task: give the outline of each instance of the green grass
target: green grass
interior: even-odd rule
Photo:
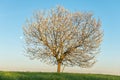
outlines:
[[[107,75],[97,74],[84,74],[70,73],[50,73],[36,72],[0,72],[0,80],[120,80],[120,76]]]

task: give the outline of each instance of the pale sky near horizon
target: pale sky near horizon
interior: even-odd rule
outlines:
[[[101,47],[101,52],[97,57],[97,63],[91,68],[86,69],[82,69],[77,67],[70,68],[65,68],[65,72],[84,72],[91,73],[89,72],[102,73],[106,73],[111,74],[111,73],[120,75],[120,19],[120,0],[68,0],[70,1],[66,0],[0,0],[0,70],[27,71],[56,71],[56,69],[54,65],[52,68],[52,65],[47,65],[38,61],[39,60],[30,60],[28,57],[24,56],[24,54],[23,50],[24,50],[23,46],[24,44],[22,38],[23,34],[22,31],[22,27],[26,20],[26,19],[31,17],[34,11],[39,10],[45,10],[56,7],[58,5],[64,6],[66,8],[71,11],[88,11],[93,12],[95,17],[98,18],[100,18],[102,22],[102,29],[104,30],[104,34],[103,41]],[[71,71],[68,70],[72,69],[71,70]]]

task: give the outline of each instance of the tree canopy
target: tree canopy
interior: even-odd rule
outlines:
[[[103,32],[101,28],[101,24],[100,20],[96,20],[93,16],[93,14],[89,12],[71,12],[63,7],[59,6],[55,7],[57,8],[53,8],[47,11],[41,11],[35,12],[35,13],[32,18],[27,21],[23,28],[23,30],[25,38],[25,44],[26,42],[25,48],[26,52],[30,58],[34,59],[38,59],[44,62],[46,62],[56,64],[58,65],[57,72],[60,72],[60,66],[62,65],[71,66],[90,67],[94,64],[96,60],[95,57],[99,52],[100,46],[101,40],[102,42]]]

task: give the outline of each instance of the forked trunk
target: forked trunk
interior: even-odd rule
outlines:
[[[59,62],[58,61],[57,72],[60,73],[61,67],[61,62]]]

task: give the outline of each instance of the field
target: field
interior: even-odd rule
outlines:
[[[0,80],[120,80],[120,76],[107,75],[95,74],[84,74],[70,73],[50,73],[36,72],[0,72]]]

